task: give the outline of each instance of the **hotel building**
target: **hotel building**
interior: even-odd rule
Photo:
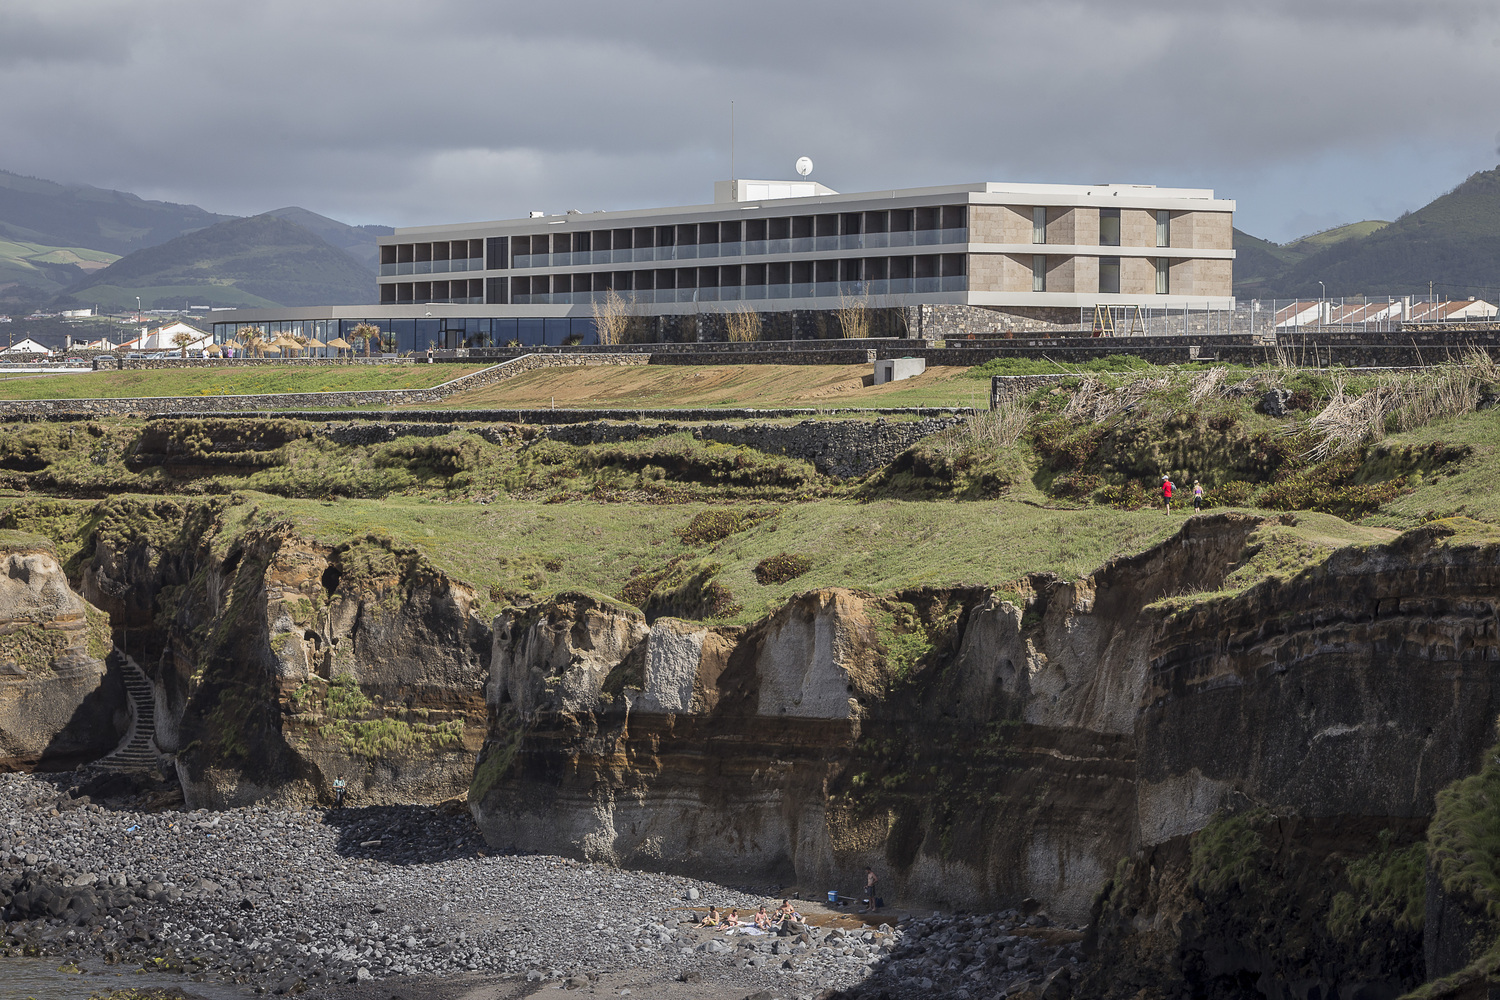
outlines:
[[[1095,306],[1232,309],[1232,201],[1215,198],[1211,190],[1128,185],[977,184],[840,194],[816,183],[739,180],[716,184],[714,204],[634,211],[539,213],[525,219],[407,228],[381,238],[377,301],[368,306],[243,310],[215,315],[215,336],[221,342],[243,325],[331,339],[363,320],[379,325],[389,338],[386,350],[596,342],[593,310],[613,292],[624,303],[640,340],[722,339],[725,311],[749,309],[759,313],[767,340],[839,335],[833,317],[852,302],[869,307],[878,334],[915,336],[930,316],[929,338],[955,325],[1001,330],[1075,327]]]

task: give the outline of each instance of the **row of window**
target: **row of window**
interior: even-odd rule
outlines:
[[[380,269],[381,276],[453,272],[518,267],[557,266],[735,256],[967,242],[968,210],[966,205],[821,214],[711,222],[543,233],[506,237],[382,245]]]
[[[1099,246],[1121,246],[1121,209],[1104,208],[1099,211]],[[1033,207],[1032,244],[1047,244],[1047,208],[1042,206]],[[1156,211],[1156,246],[1160,248],[1170,247],[1170,210],[1162,209]]]
[[[502,269],[631,263],[966,243],[969,238],[967,205],[856,212],[550,233],[381,246],[380,276],[416,275]],[[1099,246],[1121,246],[1121,209],[1104,208],[1099,210]],[[1048,207],[1033,207],[1032,243],[1047,244]],[[1171,212],[1156,210],[1156,246],[1170,247]],[[1069,209],[1052,209],[1054,221]]]
[[[326,321],[286,321],[251,323],[213,323],[213,342],[220,344],[238,343],[242,333],[254,327],[264,339],[273,339],[279,334],[314,337],[323,342],[342,336],[347,340],[356,326],[364,324],[377,327],[380,337],[368,346],[371,354],[420,352],[430,347],[447,348],[492,348],[510,345],[533,346],[554,346],[566,343],[598,343],[595,322],[587,317],[537,318],[488,318],[462,317],[421,319],[353,319]],[[361,343],[355,347],[356,354],[365,354],[365,344]],[[318,352],[330,357],[335,350],[324,348]]]
[[[1120,294],[1121,258],[1116,256],[1098,257],[1098,292],[1102,294]],[[1037,292],[1047,292],[1047,256],[1039,254],[1032,257],[1032,291]],[[1170,258],[1158,258],[1154,260],[1155,270],[1155,294],[1170,294]]]
[[[608,291],[631,295],[640,303],[660,303],[775,298],[796,298],[853,294],[899,294],[967,290],[966,254],[929,254],[925,255],[791,261],[740,265],[724,265],[525,276],[502,278],[386,283],[381,285],[381,303],[451,302],[513,304],[590,302],[603,298]]]

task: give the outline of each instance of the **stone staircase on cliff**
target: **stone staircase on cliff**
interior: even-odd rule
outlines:
[[[131,726],[125,738],[114,751],[97,761],[96,765],[115,770],[155,770],[158,762],[158,753],[155,743],[155,697],[153,685],[133,659],[119,653],[123,679],[131,705]]]

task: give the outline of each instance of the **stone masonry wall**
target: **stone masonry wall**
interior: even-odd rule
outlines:
[[[577,445],[616,443],[662,437],[687,430],[697,439],[751,447],[760,451],[810,461],[820,473],[841,478],[858,477],[882,468],[919,440],[969,419],[968,414],[955,411],[923,416],[913,420],[865,419],[806,419],[793,424],[768,423],[764,419],[746,423],[725,422],[721,413],[714,413],[718,420],[702,422],[668,419],[655,422],[617,422],[595,419],[578,420],[586,413],[546,411],[549,415],[569,417],[570,422],[549,426],[541,433],[546,438]],[[465,429],[497,444],[515,440],[515,428],[489,422],[453,421],[449,411],[446,421],[347,421],[323,423],[319,432],[340,445],[369,446],[405,436],[435,437]],[[324,415],[302,415],[319,419]]]
[[[744,424],[708,423],[692,426],[690,431],[698,439],[752,447],[760,451],[811,461],[820,473],[843,478],[861,476],[885,466],[920,439],[964,421],[967,416],[953,415],[907,421],[873,420],[805,420],[795,424],[748,423]],[[680,423],[611,423],[595,421],[549,428],[547,437],[573,444],[613,443],[668,435],[687,429]]]

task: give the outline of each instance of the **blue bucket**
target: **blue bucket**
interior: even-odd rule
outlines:
[[[827,896],[829,905],[837,905],[838,901],[838,894],[836,890],[834,891],[828,891]]]

